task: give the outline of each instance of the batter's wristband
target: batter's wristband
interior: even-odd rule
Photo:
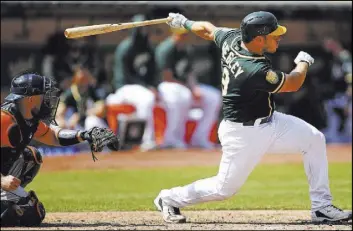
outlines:
[[[310,65],[309,61],[303,60],[298,61],[300,62],[304,62],[308,64],[309,67]]]
[[[191,31],[192,26],[195,22],[196,21],[188,20],[187,20],[184,25],[184,28],[190,31]]]

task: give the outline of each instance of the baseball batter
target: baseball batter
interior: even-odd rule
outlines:
[[[240,29],[224,28],[218,28],[209,22],[189,20],[180,14],[170,13],[169,15],[173,20],[167,24],[174,28],[185,28],[206,40],[213,40],[222,52],[222,80],[223,110],[224,118],[219,127],[218,133],[223,152],[218,174],[213,177],[200,180],[185,186],[162,190],[153,202],[158,210],[162,212],[163,218],[166,222],[179,223],[186,222],[186,217],[180,213],[180,208],[204,202],[224,200],[237,193],[259,161],[266,152],[291,152],[302,152],[305,170],[308,179],[311,204],[311,216],[313,222],[352,220],[352,213],[343,211],[332,204],[332,198],[329,186],[328,167],[325,138],[323,134],[311,125],[298,118],[275,111],[275,105],[273,99],[273,94],[284,92],[296,92],[304,82],[308,68],[314,63],[314,59],[308,54],[301,51],[294,61],[296,66],[289,74],[273,69],[265,53],[276,53],[282,35],[286,33],[286,28],[278,24],[276,17],[272,13],[260,11],[249,14],[242,21]]]

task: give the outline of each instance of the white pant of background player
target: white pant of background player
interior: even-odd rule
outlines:
[[[184,148],[187,146],[184,140],[186,123],[189,117],[189,112],[193,102],[192,94],[189,88],[181,84],[172,82],[162,82],[158,87],[162,102],[167,114],[167,125],[164,137],[164,142],[162,146],[171,146],[177,148]],[[202,116],[199,121],[192,137],[191,145],[206,148],[211,148],[212,144],[208,140],[210,132],[214,123],[218,118],[221,105],[221,94],[219,90],[211,86],[200,84],[199,87],[202,95],[201,102]]]
[[[164,137],[164,142],[162,146],[170,146],[178,148],[185,148],[186,146],[184,141],[185,129],[185,124],[188,118],[188,114],[192,103],[192,95],[189,89],[183,85],[171,82],[162,82],[158,87],[162,103],[167,115],[167,126]],[[135,84],[123,86],[114,93],[108,96],[106,100],[107,105],[112,104],[128,103],[134,105],[136,108],[136,118],[147,120],[146,128],[144,132],[143,141],[142,145],[148,147],[153,146],[154,140],[154,129],[153,108],[156,102],[154,94],[148,88]],[[200,85],[203,97],[202,104],[203,116],[199,122],[192,139],[192,143],[202,145],[207,144],[208,135],[214,122],[218,116],[221,100],[220,90],[208,86]]]
[[[116,92],[109,95],[106,100],[107,105],[118,104],[130,104],[135,106],[136,110],[136,115],[135,115],[137,119],[142,119],[146,121],[146,125],[144,133],[142,142],[142,146],[154,146],[154,125],[153,112],[153,108],[155,104],[155,96],[152,91],[145,87],[137,84],[128,84],[118,89]]]
[[[237,193],[255,167],[266,152],[273,153],[294,153],[299,152],[303,154],[304,165],[309,184],[309,191],[313,210],[329,205],[332,199],[329,187],[328,170],[328,163],[326,153],[326,145],[324,135],[313,126],[300,119],[293,116],[275,112],[271,122],[259,125],[249,126],[244,126],[241,124],[223,120],[220,125],[218,132],[223,152],[217,176],[200,180],[182,187],[177,187],[161,191],[159,195],[165,204],[179,208],[192,205],[203,202],[223,200]]]

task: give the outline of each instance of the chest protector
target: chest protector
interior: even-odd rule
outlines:
[[[7,102],[9,103],[6,103],[1,106],[1,110],[5,111],[13,115],[18,125],[21,132],[21,137],[19,137],[20,141],[18,145],[14,148],[8,147],[2,147],[1,150],[1,169],[3,169],[5,164],[6,165],[10,164],[17,160],[19,156],[28,145],[31,141],[37,129],[39,124],[39,120],[32,120],[28,123],[26,123],[26,122],[18,109],[16,104],[11,102]],[[1,134],[4,135],[9,135],[7,134]]]

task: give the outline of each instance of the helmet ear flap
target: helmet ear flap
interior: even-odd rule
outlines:
[[[244,43],[248,43],[252,41],[253,38],[246,33],[243,33],[242,36],[242,40]]]
[[[243,28],[242,31],[242,40],[244,43],[248,43],[252,41],[254,37],[249,34],[247,30]],[[245,24],[244,27],[246,26]]]
[[[248,34],[246,30],[247,23],[243,20],[241,23],[240,27],[242,34],[241,32],[242,37],[242,41],[246,43],[247,43],[251,41],[249,38]]]

